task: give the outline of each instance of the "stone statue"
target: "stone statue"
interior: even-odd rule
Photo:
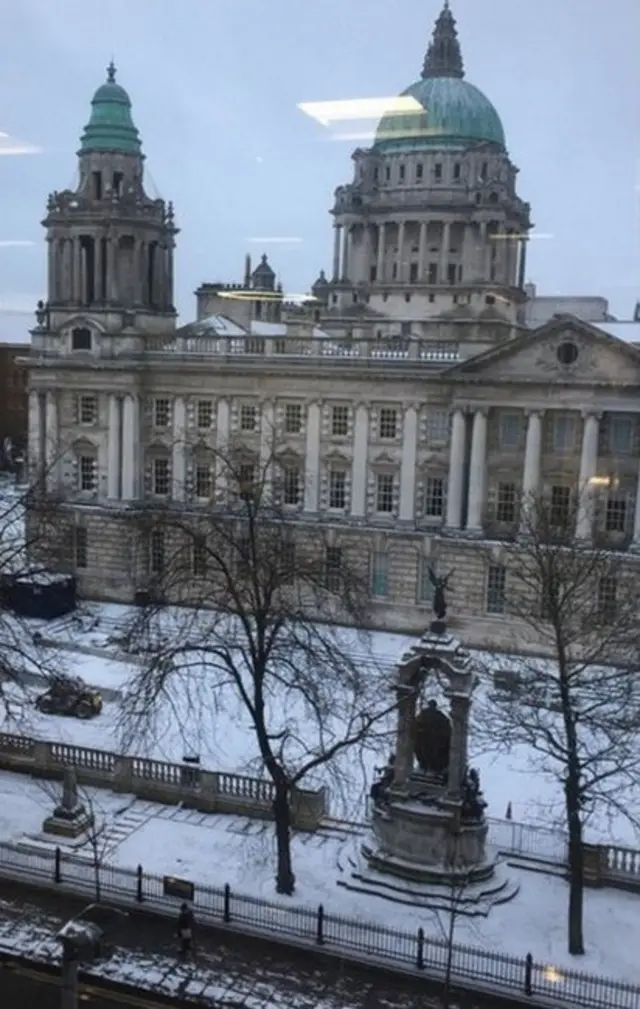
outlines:
[[[474,768],[469,768],[466,773],[463,781],[462,792],[462,802],[461,815],[464,820],[480,820],[484,815],[484,811],[487,805],[481,790],[479,772]]]
[[[436,701],[432,699],[428,703],[427,707],[421,710],[415,721],[414,752],[420,768],[423,772],[443,775],[448,771],[451,740],[451,725],[447,716],[439,709]]]
[[[433,607],[433,611],[438,621],[444,621],[447,610],[447,603],[445,595],[445,591],[449,586],[449,581],[453,574],[452,570],[445,576],[437,576],[431,566],[428,570],[429,579],[434,588]]]
[[[376,772],[381,776],[371,785],[370,795],[375,806],[380,806],[385,803],[388,795],[388,791],[394,780],[395,768],[395,753],[391,753],[388,760],[387,765],[383,768],[376,768]]]
[[[61,803],[56,812],[57,815],[69,817],[74,815],[78,808],[78,796],[77,775],[74,767],[65,767],[63,775],[63,791]]]

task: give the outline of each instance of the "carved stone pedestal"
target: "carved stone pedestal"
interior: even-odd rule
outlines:
[[[48,817],[43,821],[42,830],[44,834],[50,834],[67,838],[77,838],[84,834],[93,826],[94,820],[93,815],[87,811],[80,803],[74,810],[68,810],[63,807],[57,807],[52,816]]]

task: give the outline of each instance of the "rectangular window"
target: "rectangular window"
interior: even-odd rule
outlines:
[[[151,531],[150,544],[150,568],[152,573],[159,575],[163,574],[165,567],[165,545],[164,532],[160,529],[156,529]]]
[[[570,416],[557,415],[553,419],[553,445],[554,451],[563,453],[572,451],[575,444],[575,419]]]
[[[211,465],[208,463],[197,463],[195,473],[195,493],[197,498],[208,499],[211,497],[212,489],[212,478]]]
[[[97,397],[94,395],[81,395],[79,403],[79,422],[83,425],[93,425],[97,422],[98,416],[98,408]]]
[[[388,596],[389,592],[388,567],[388,553],[380,551],[375,551],[371,554],[370,561],[370,578],[371,596],[378,598],[383,598]]]
[[[418,163],[416,166],[416,181],[419,181],[423,179],[423,173],[424,169],[422,163]]]
[[[91,351],[92,347],[92,338],[91,331],[86,328],[80,327],[72,330],[72,350],[77,351]]]
[[[294,506],[300,504],[301,494],[301,476],[300,469],[296,467],[293,467],[284,469],[283,480],[283,504]]]
[[[447,264],[447,281],[449,285],[455,285],[457,278],[457,269],[456,264]]]
[[[453,176],[454,180],[458,181],[461,177],[461,164],[457,162],[458,163],[454,163],[453,170]]]
[[[441,163],[437,163],[434,167],[434,177],[435,181],[441,181],[443,176],[443,167]]]
[[[427,415],[427,440],[429,444],[446,444],[449,438],[450,422],[449,414],[447,410],[430,410]]]
[[[598,584],[598,608],[600,619],[608,623],[613,621],[616,616],[617,607],[616,603],[617,591],[617,581],[615,575],[607,575],[600,578]]]
[[[242,535],[234,542],[236,559],[236,572],[239,578],[246,578],[251,570],[252,552],[251,541],[249,537]]]
[[[417,591],[418,602],[422,604],[431,604],[433,601],[434,588],[430,578],[430,571],[431,563],[428,557],[420,557],[418,567],[418,593]]]
[[[514,413],[501,413],[499,420],[499,440],[500,448],[504,450],[514,450],[519,448],[522,427],[522,423],[520,414]]]
[[[384,407],[380,409],[379,422],[379,439],[392,440],[396,438],[398,429],[398,415],[397,410],[393,408]]]
[[[340,547],[327,547],[325,559],[325,586],[331,592],[338,592],[341,587],[342,551]]]
[[[487,596],[486,609],[488,614],[503,614],[505,610],[506,570],[505,565],[497,564],[493,564],[489,566],[487,576]]]
[[[81,456],[79,460],[79,476],[80,490],[86,492],[94,491],[96,486],[96,459],[92,456]]]
[[[409,283],[416,283],[418,280],[418,264],[414,262],[410,263],[409,276]]]
[[[515,483],[500,483],[497,488],[496,521],[502,523],[515,523],[517,515],[517,489]]]
[[[85,569],[88,567],[88,536],[86,527],[80,526],[75,526],[74,541],[75,563],[76,568]]]
[[[250,463],[244,463],[240,465],[238,473],[239,493],[240,497],[247,499],[255,494],[256,468],[254,464]]]
[[[192,571],[195,577],[202,577],[206,576],[207,570],[207,557],[206,540],[204,536],[195,536],[192,545]]]
[[[345,470],[333,469],[329,471],[329,509],[344,510],[346,506],[346,474]]]
[[[570,518],[571,492],[569,487],[558,485],[554,485],[551,489],[550,516],[550,525],[555,528],[560,528],[564,529],[568,526]]]
[[[289,434],[297,434],[301,433],[302,427],[302,408],[301,404],[295,403],[285,405],[285,413],[284,424],[285,432]]]
[[[197,427],[201,430],[207,430],[212,428],[213,424],[213,402],[210,400],[199,400],[197,404]]]
[[[342,437],[348,435],[349,423],[349,410],[348,406],[339,405],[332,407],[331,427],[332,432],[332,436]]]
[[[425,517],[442,517],[444,513],[444,480],[440,477],[430,477],[426,479],[425,489],[424,512]]]
[[[437,284],[438,280],[438,264],[433,262],[428,264],[428,284],[433,285]]]
[[[625,497],[609,497],[606,503],[605,516],[605,528],[606,532],[624,533],[626,530],[627,506],[627,501]]]
[[[160,457],[153,460],[153,494],[159,496],[165,496],[169,494],[170,488],[170,473],[169,460],[164,457]]]
[[[155,400],[154,405],[154,426],[157,428],[166,428],[170,425],[171,407],[170,400],[167,398],[160,398]]]
[[[399,181],[402,182],[405,180],[406,170],[404,165],[400,165],[399,168]]]
[[[392,514],[394,509],[394,478],[393,474],[379,473],[376,478],[376,513]]]
[[[612,417],[610,424],[610,449],[612,454],[617,455],[626,455],[631,454],[633,447],[633,424],[630,418],[620,417]]]
[[[240,412],[240,429],[243,431],[255,431],[257,427],[257,409],[255,405],[249,404],[242,404]]]

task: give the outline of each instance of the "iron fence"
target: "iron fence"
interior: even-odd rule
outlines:
[[[381,964],[395,964],[440,978],[446,969],[449,947],[445,939],[425,935],[422,927],[413,933],[330,913],[323,905],[313,908],[282,902],[273,902],[232,891],[229,885],[217,888],[194,883],[194,906],[198,919],[204,924],[231,923],[241,932],[243,928],[270,938],[277,937],[308,948],[318,946],[338,952],[344,957],[365,957]],[[518,992],[528,996],[546,997],[564,1005],[574,1005],[583,1009],[640,1009],[640,986],[534,961],[533,956],[518,957],[455,943],[452,952],[452,980],[471,987],[476,983],[491,987],[498,992]],[[0,878],[14,879],[94,897],[98,878],[101,898],[109,897],[121,904],[147,904],[152,910],[171,915],[175,914],[180,901],[165,894],[165,878],[144,872],[142,865],[132,869],[103,863],[96,865],[91,856],[69,855],[58,848],[51,851],[31,849],[9,843],[0,843]]]

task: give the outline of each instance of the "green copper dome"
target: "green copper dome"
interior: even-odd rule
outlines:
[[[415,150],[443,146],[463,146],[476,142],[491,142],[502,148],[506,148],[505,133],[499,116],[493,105],[478,88],[464,80],[463,62],[454,19],[449,7],[449,0],[445,0],[445,5],[437,21],[431,42],[425,58],[421,79],[409,86],[400,96],[414,98],[416,105],[415,110],[391,111],[382,118],[376,131],[375,148],[383,152]]]
[[[91,103],[91,117],[82,135],[80,153],[87,153],[93,151],[111,151],[140,156],[141,152],[141,143],[139,134],[133,122],[131,111],[131,101],[126,91],[115,80],[116,69],[112,62],[107,71],[107,81],[97,89]]]

